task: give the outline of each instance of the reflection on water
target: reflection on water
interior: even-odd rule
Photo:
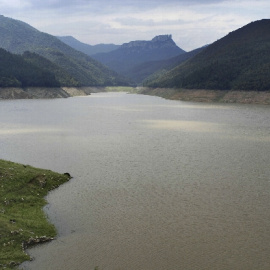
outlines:
[[[161,129],[179,131],[189,132],[212,133],[223,133],[219,137],[224,139],[229,137],[232,141],[233,139],[242,140],[250,140],[260,142],[270,142],[270,132],[265,132],[265,129],[262,133],[260,130],[255,130],[251,133],[242,133],[238,135],[237,128],[231,130],[227,128],[230,126],[223,124],[205,122],[193,121],[159,120],[142,120],[141,123],[146,125],[144,127],[155,129]]]
[[[144,270],[183,269],[187,270],[202,269],[224,269],[263,270],[270,269],[270,213],[269,208],[270,202],[269,133],[270,127],[269,106],[203,104],[169,101],[160,98],[119,93],[102,93],[87,97],[45,101],[41,100],[0,102],[0,157],[11,160],[63,172],[69,171],[74,178],[68,183],[49,194],[46,212],[59,231],[59,236],[56,241],[28,250],[35,261],[23,264],[23,269],[93,269],[98,265],[100,270]],[[16,136],[9,136],[9,127],[15,130],[40,132],[16,132]]]
[[[147,124],[150,128],[164,129],[171,130],[182,130],[192,132],[212,132],[210,133],[217,132],[222,132],[221,125],[215,123],[211,123],[195,121],[186,121],[166,120],[143,120],[142,122]]]
[[[53,129],[39,129],[23,128],[21,129],[8,129],[0,130],[0,136],[3,135],[18,135],[22,134],[39,133],[54,133],[58,132],[57,130]]]

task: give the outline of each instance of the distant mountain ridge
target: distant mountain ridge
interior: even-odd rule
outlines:
[[[265,19],[253,22],[241,28],[230,33],[226,36],[215,42],[187,61],[181,64],[175,68],[159,77],[147,81],[146,86],[155,87],[161,87],[165,88],[170,87],[193,89],[233,90],[254,90],[261,91],[270,90],[270,19]]]
[[[112,86],[127,85],[131,81],[137,85],[143,84],[150,87],[223,90],[252,90],[261,91],[270,90],[270,18],[250,23],[232,32],[210,45],[190,52],[186,52],[177,46],[170,35],[159,35],[148,41],[140,40],[128,42],[109,52],[96,54],[91,57],[75,49],[53,36],[39,31],[26,23],[0,15],[0,49],[0,67],[0,87],[29,87],[44,86],[48,87],[71,86]],[[82,45],[81,49],[90,46],[70,37],[66,37],[72,42]]]
[[[71,47],[88,55],[91,56],[98,53],[106,53],[115,50],[120,47],[120,45],[110,44],[103,44],[91,45],[81,42],[75,38],[71,36],[57,36],[57,38],[63,42]]]
[[[142,52],[137,50],[143,50],[148,51],[148,50],[164,48],[168,48],[172,49],[177,50],[177,53],[181,52],[185,52],[182,49],[178,48],[172,38],[172,35],[160,35],[155,37],[150,41],[139,40],[137,41],[132,41],[128,43],[124,43],[121,47],[123,49],[129,48],[132,49],[137,52],[139,53]],[[160,58],[163,58],[167,56],[161,55]],[[170,53],[171,55],[171,52],[167,52]]]
[[[166,59],[185,53],[185,51],[178,47],[173,40],[171,35],[161,35],[155,37],[149,41],[140,40],[136,41],[132,41],[128,43],[125,43],[117,49],[108,53],[102,53],[94,55],[92,57],[122,75],[127,76],[129,74],[129,70],[142,63],[150,61],[154,61]]]
[[[54,36],[41,32],[24,22],[5,17],[0,14],[0,47],[12,53],[21,54],[27,51],[36,53],[46,58],[65,71],[70,77],[74,77],[70,84],[63,84],[66,86],[78,86],[78,84],[82,86],[93,86],[116,85],[120,85],[127,84],[127,80],[120,76],[116,73],[90,57],[74,49],[62,42]]]
[[[202,47],[176,56],[168,59],[153,61],[145,62],[141,64],[137,65],[131,69],[130,69],[126,75],[127,76],[133,79],[136,83],[141,84],[145,81],[143,80],[149,80],[150,78],[157,77],[161,74],[165,73],[166,72],[193,57],[205,48],[203,47]]]

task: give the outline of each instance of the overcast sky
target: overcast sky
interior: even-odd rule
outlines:
[[[253,21],[265,18],[270,18],[270,0],[235,0],[0,0],[0,14],[15,19],[21,20],[31,25],[41,31],[54,35],[64,36],[69,35],[74,37],[83,42],[93,45],[100,43],[107,43],[122,44],[134,40],[151,40],[154,36],[164,34],[172,34],[174,40],[178,46],[187,51],[209,44],[221,38],[230,32],[239,28]]]

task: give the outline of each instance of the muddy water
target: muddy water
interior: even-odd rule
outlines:
[[[49,205],[45,208],[49,218],[57,227],[60,236],[53,242],[28,250],[35,261],[21,265],[23,269],[91,269],[108,270],[219,269],[238,269],[249,270],[270,269],[270,165],[270,106],[201,104],[170,101],[155,97],[114,93],[103,93],[87,97],[56,100],[0,101],[0,158],[7,159],[63,172],[69,171],[74,178],[48,196]]]

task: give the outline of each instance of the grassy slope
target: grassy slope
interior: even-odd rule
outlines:
[[[0,160],[0,251],[0,269],[6,267],[11,268],[30,258],[24,251],[25,248],[34,244],[47,241],[56,236],[56,231],[53,225],[49,223],[42,209],[46,203],[44,196],[51,190],[68,181],[70,177],[64,174],[63,175],[47,170],[39,169],[7,161]]]
[[[134,93],[136,89],[134,87],[124,86],[111,86],[109,87],[109,86],[104,88],[105,92],[125,92]]]

